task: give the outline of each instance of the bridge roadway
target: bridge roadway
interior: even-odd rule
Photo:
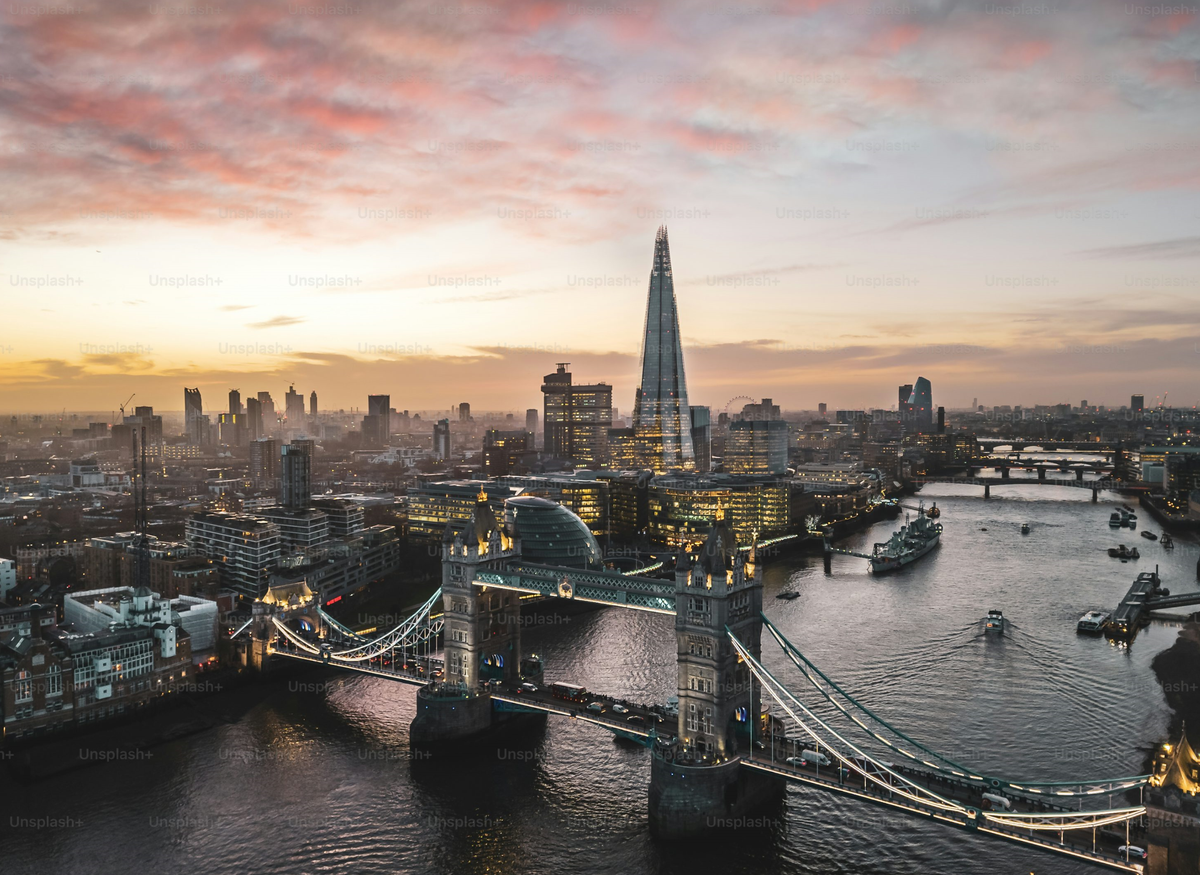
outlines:
[[[575,702],[553,696],[545,686],[539,685],[535,692],[526,691],[517,686],[507,686],[490,688],[492,702],[501,704],[497,711],[538,712],[563,716],[593,724],[648,745],[651,728],[675,734],[674,717],[669,717],[664,709],[625,701],[589,691],[584,702]],[[588,704],[599,702],[605,709],[599,713],[588,710]],[[628,709],[626,714],[614,710],[614,704]]]
[[[423,686],[442,677],[444,660],[434,657],[410,656],[406,663],[398,664],[399,660],[394,661],[389,654],[361,662],[334,661],[304,652],[290,644],[285,637],[276,640],[272,655],[310,663],[389,679],[416,686]]]
[[[752,756],[741,760],[744,766],[784,777],[789,780],[825,791],[833,792],[860,800],[901,810],[913,815],[1061,854],[1122,871],[1143,872],[1143,865],[1139,862],[1125,859],[1117,853],[1117,848],[1126,843],[1124,839],[1109,832],[1094,831],[1092,846],[1065,843],[1065,834],[1056,842],[1032,830],[1026,831],[986,821],[977,816],[971,821],[952,811],[941,811],[892,794],[863,778],[861,787],[853,777],[857,774],[838,763],[825,767],[791,765],[778,757],[762,756],[762,751],[756,750]],[[953,788],[954,781],[940,778],[920,770],[894,766],[892,770],[905,774],[908,778],[929,777],[939,782],[932,785],[941,796],[978,807],[982,790],[969,793],[965,787]],[[1022,800],[1015,799],[1012,812],[1022,811]],[[1046,805],[1054,811],[1068,813],[1070,809]]]

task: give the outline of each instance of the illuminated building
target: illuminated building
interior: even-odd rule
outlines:
[[[674,469],[693,470],[696,463],[691,431],[691,421],[667,231],[663,225],[656,234],[653,264],[650,279],[641,360],[641,382],[635,397],[633,424],[643,465],[659,473]]]
[[[262,404],[257,398],[248,398],[245,403],[247,423],[246,427],[247,441],[254,442],[265,436],[264,431]]]
[[[273,438],[261,438],[250,442],[249,447],[249,472],[255,491],[274,490],[278,484],[280,455],[278,441]]]
[[[722,465],[727,474],[781,474],[787,471],[788,441],[788,424],[783,420],[745,419],[730,423]]]
[[[609,491],[610,480],[605,479],[585,479],[566,476],[510,476],[499,477],[496,483],[519,490],[521,495],[532,495],[548,499],[566,508],[581,519],[594,534],[604,534],[608,525]]]
[[[601,550],[589,527],[574,512],[551,500],[527,493],[505,500],[505,523],[519,541],[521,559],[525,561],[561,567],[598,567],[602,560]]]
[[[185,387],[184,411],[185,433],[188,444],[199,446],[208,443],[208,427],[207,419],[203,416],[201,394],[199,388],[191,389]]]
[[[377,422],[376,440],[379,445],[385,445],[389,442],[391,434],[390,411],[390,395],[368,395],[368,416],[379,416]]]
[[[501,508],[503,500],[516,494],[516,490],[498,483],[475,481],[435,481],[410,487],[407,494],[409,535],[411,540],[420,543],[439,543],[448,525],[460,525],[469,520],[477,502],[477,497],[481,490],[487,494],[489,502],[497,509]]]
[[[606,383],[588,384],[573,384],[571,372],[567,370],[569,363],[558,363],[556,373],[545,375],[542,387],[544,398],[543,418],[544,436],[544,451],[555,458],[572,460],[582,464],[598,466],[608,463],[607,437],[612,425],[612,387]]]
[[[647,486],[647,511],[648,535],[652,541],[676,548],[702,540],[719,511],[725,514],[730,526],[741,541],[748,543],[756,535],[761,539],[801,531],[806,510],[811,504],[799,487],[785,478],[690,474],[654,477]]]
[[[297,440],[282,447],[280,457],[280,502],[283,507],[294,510],[306,508],[311,498],[311,480],[313,445],[311,441]]]
[[[522,467],[522,462],[535,452],[532,446],[532,435],[524,431],[502,431],[495,429],[489,429],[484,433],[482,454],[484,475],[490,478],[503,475]]]

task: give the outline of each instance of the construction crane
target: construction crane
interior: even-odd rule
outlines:
[[[137,393],[132,393],[120,406],[120,410],[122,421],[124,420],[125,412],[126,407],[136,394]]]

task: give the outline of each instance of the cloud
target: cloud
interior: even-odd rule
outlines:
[[[254,329],[262,329],[288,326],[302,323],[307,320],[302,318],[280,315],[264,321],[248,323],[246,327]]]
[[[1167,259],[1200,257],[1200,237],[1186,237],[1139,244],[1117,245],[1085,250],[1080,254],[1097,258]]]

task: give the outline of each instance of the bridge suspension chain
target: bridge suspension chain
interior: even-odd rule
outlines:
[[[355,647],[330,652],[330,658],[340,661],[360,662],[372,659],[398,647],[403,648],[416,641],[424,641],[441,631],[443,620],[441,615],[433,615],[434,606],[443,598],[440,587],[414,614],[392,629],[377,638],[369,640]]]
[[[809,660],[763,615],[764,624],[791,661],[826,700],[866,732],[900,755],[933,769],[961,778],[988,783],[994,787],[1004,786],[1027,793],[1061,797],[1077,797],[1119,792],[1145,786],[1149,779],[1149,775],[1103,779],[1096,779],[1060,782],[1043,782],[1013,781],[976,774],[973,770],[942,755],[913,739],[877,715],[854,698]],[[949,767],[939,765],[906,750],[876,732],[851,713],[812,677],[813,672],[858,710],[896,736]],[[1071,787],[1082,788],[1077,790],[1063,789]]]

